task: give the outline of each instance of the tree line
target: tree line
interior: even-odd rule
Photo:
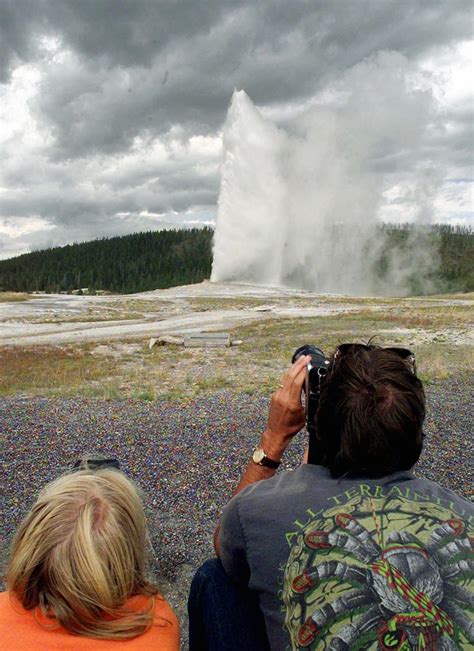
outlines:
[[[156,232],[144,232],[117,237],[97,239],[93,241],[27,253],[7,260],[0,261],[0,290],[22,292],[43,291],[50,293],[67,292],[87,288],[89,293],[104,290],[116,293],[132,293],[187,284],[198,283],[210,277],[212,258],[212,230],[208,228],[183,230],[164,230]]]
[[[36,251],[0,261],[0,291],[14,291],[23,292],[44,291],[48,293],[71,292],[86,288],[90,294],[102,290],[117,293],[132,293],[201,282],[210,277],[212,262],[212,247],[213,229],[207,228],[198,229],[145,232]],[[384,225],[380,227],[385,233],[384,246],[374,264],[376,272],[382,277],[389,272],[389,262],[394,249],[408,257],[414,246],[426,246],[438,253],[436,263],[423,273],[413,273],[409,280],[410,294],[474,291],[474,232],[468,227],[441,224],[417,230],[409,224],[399,225]]]
[[[398,260],[400,267],[405,262],[409,271],[403,280],[409,295],[418,295],[440,293],[467,292],[474,291],[474,233],[469,226],[441,224],[423,226],[408,224],[386,224],[381,227],[385,234],[384,245],[378,257],[374,262],[374,270],[382,279],[389,274],[391,261]],[[414,266],[413,260],[418,261]]]

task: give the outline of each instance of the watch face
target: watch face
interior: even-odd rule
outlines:
[[[256,449],[253,455],[253,461],[258,464],[262,461],[265,456],[265,455],[264,451],[260,448],[258,449]]]

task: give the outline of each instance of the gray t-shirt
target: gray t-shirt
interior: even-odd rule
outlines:
[[[224,509],[219,537],[222,563],[228,575],[258,593],[272,650],[301,649],[460,649],[473,648],[474,563],[472,557],[474,511],[472,503],[433,482],[417,478],[411,472],[401,472],[379,479],[333,479],[326,468],[304,464],[297,469],[251,485],[234,497]]]

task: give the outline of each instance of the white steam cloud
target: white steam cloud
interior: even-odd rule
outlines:
[[[315,104],[281,128],[262,116],[244,91],[234,91],[224,130],[224,155],[214,244],[213,281],[239,281],[304,288],[316,291],[352,294],[402,294],[407,291],[408,280],[418,267],[425,273],[435,257],[424,237],[423,247],[411,246],[409,256],[394,251],[386,261],[384,280],[374,271],[374,265],[384,246],[384,235],[378,227],[385,197],[399,193],[401,169],[409,182],[410,198],[399,196],[395,200],[408,202],[412,220],[426,223],[431,217],[431,204],[435,187],[429,180],[435,176],[427,162],[412,169],[409,161],[422,160],[423,140],[433,118],[433,99],[428,80],[410,66],[406,59],[398,53],[384,52],[359,64],[346,73],[324,104]]]

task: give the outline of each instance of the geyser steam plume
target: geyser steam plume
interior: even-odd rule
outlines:
[[[399,259],[395,253],[385,260],[383,280],[374,265],[384,245],[384,235],[379,227],[381,206],[400,180],[399,167],[410,180],[410,199],[424,219],[429,212],[431,198],[426,189],[427,166],[421,169],[418,156],[432,108],[432,96],[422,78],[411,71],[405,58],[395,53],[382,53],[347,72],[328,107],[313,106],[281,128],[262,116],[244,91],[234,91],[223,133],[224,152],[214,245],[212,281],[238,281],[303,288],[321,292],[356,294],[402,294],[414,269],[424,270],[433,261],[433,251],[413,246],[409,255]],[[418,189],[416,178],[425,184]]]

